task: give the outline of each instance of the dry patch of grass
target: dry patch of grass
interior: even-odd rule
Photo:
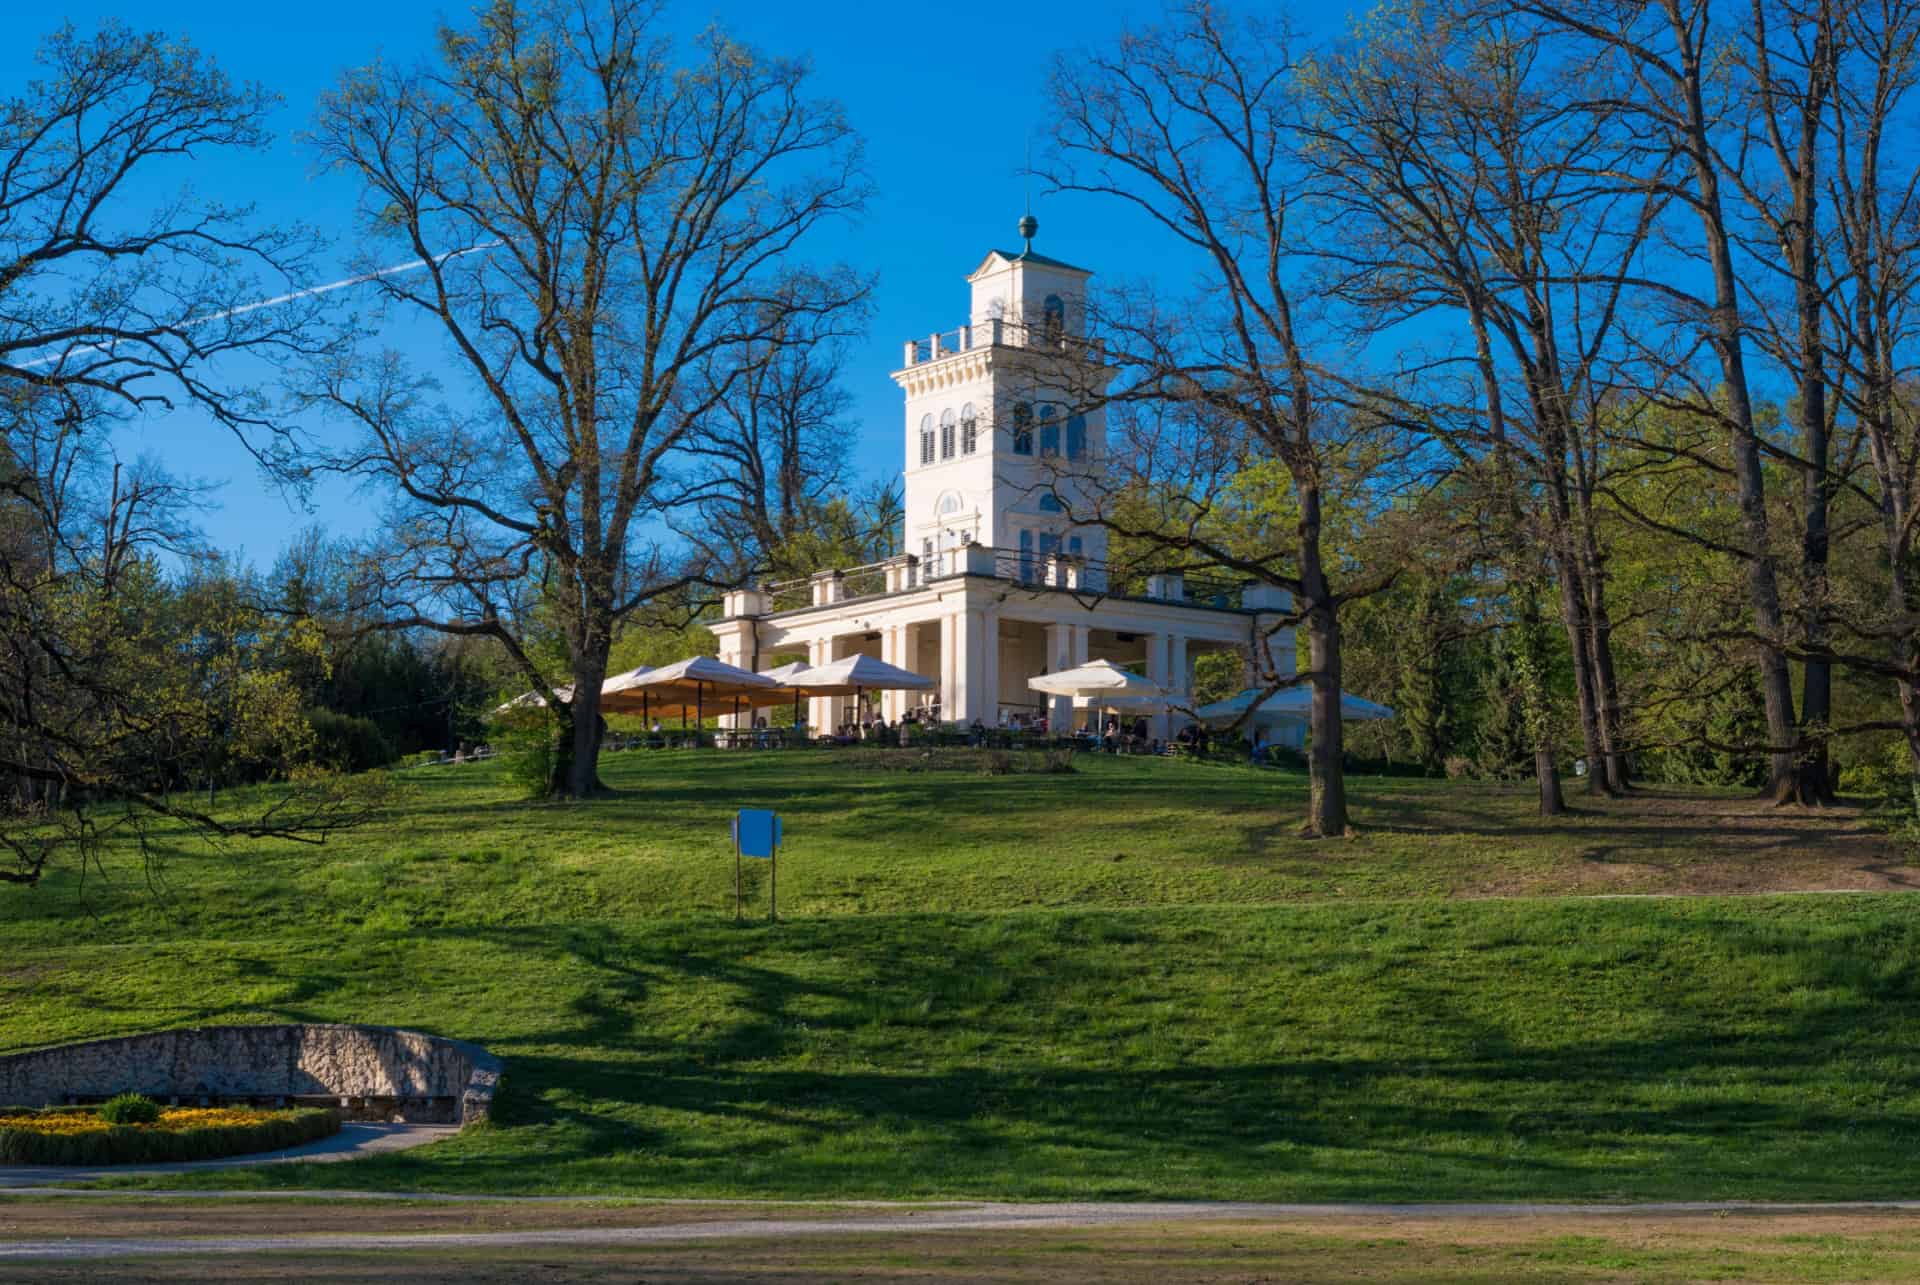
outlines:
[[[1505,1281],[1663,1283],[1731,1279],[1756,1282],[1895,1282],[1920,1277],[1920,1220],[1905,1214],[1811,1213],[1790,1215],[1462,1217],[1328,1217],[1180,1222],[1017,1230],[818,1234],[770,1222],[764,1238],[646,1245],[557,1245],[369,1253],[293,1253],[152,1257],[115,1262],[19,1264],[43,1281],[234,1281],[281,1274],[319,1281],[656,1281],[820,1283],[846,1281],[1012,1282],[1021,1285],[1160,1285],[1167,1281],[1252,1282],[1341,1279],[1396,1283]],[[630,1226],[650,1225],[654,1209],[625,1210]],[[302,1214],[286,1228],[291,1235],[315,1231]]]

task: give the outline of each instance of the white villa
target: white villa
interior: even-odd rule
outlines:
[[[1101,468],[1107,451],[1104,410],[1073,414],[1062,388],[1104,381],[1097,347],[1085,341],[1082,322],[1088,271],[1031,252],[1031,217],[1020,226],[1029,248],[1021,252],[993,251],[967,278],[972,293],[967,321],[957,328],[905,343],[901,367],[891,376],[904,393],[905,554],[882,563],[730,592],[715,631],[721,660],[756,672],[795,658],[817,666],[861,652],[938,681],[937,692],[887,692],[878,701],[889,723],[916,706],[947,724],[998,724],[1046,713],[1055,729],[1071,725],[1071,701],[1046,699],[1028,688],[1029,678],[1103,658],[1142,671],[1188,705],[1195,657],[1204,652],[1228,649],[1247,657],[1258,635],[1274,628],[1289,605],[1285,592],[1265,586],[1199,585],[1173,575],[1153,577],[1140,593],[1107,593],[1106,535],[1099,527],[1069,525],[1056,497]],[[808,726],[827,729],[850,719],[852,698],[819,696],[808,701]],[[1294,662],[1291,632],[1274,636],[1272,654],[1289,673]],[[1153,734],[1164,739],[1172,729],[1164,711],[1151,719]]]

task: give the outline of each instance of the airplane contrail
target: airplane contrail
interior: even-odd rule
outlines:
[[[183,325],[193,327],[319,295],[426,267],[431,263],[436,266],[454,259],[500,246],[504,242],[495,240],[443,253],[430,259],[421,258],[359,274],[333,282],[308,287],[190,319]],[[70,349],[58,354],[22,364],[19,368],[28,369],[58,362],[75,350]],[[87,344],[78,346],[78,350],[108,353],[106,346]]]

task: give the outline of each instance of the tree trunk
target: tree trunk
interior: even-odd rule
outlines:
[[[1562,815],[1566,808],[1559,778],[1552,733],[1551,708],[1546,683],[1545,631],[1539,606],[1537,585],[1529,583],[1522,588],[1520,595],[1519,644],[1516,655],[1527,733],[1533,745],[1540,816]]]
[[[607,656],[605,647],[576,657],[573,669],[574,698],[569,701],[568,723],[560,729],[560,753],[556,755],[549,792],[554,797],[587,799],[605,790],[597,774],[597,763],[601,738],[599,704],[599,694],[606,676]]]
[[[1614,792],[1604,767],[1605,750],[1601,722],[1598,688],[1591,650],[1592,634],[1587,616],[1588,592],[1584,576],[1573,553],[1570,533],[1556,532],[1560,606],[1564,630],[1569,644],[1584,756],[1588,765],[1587,790],[1589,794],[1606,794]]]
[[[1307,613],[1309,656],[1313,671],[1310,711],[1310,796],[1308,832],[1317,837],[1344,836],[1349,826],[1344,785],[1344,754],[1343,725],[1340,708],[1341,646],[1338,618],[1332,607],[1318,604]]]
[[[1320,498],[1317,486],[1305,485],[1299,488],[1301,503],[1300,535],[1301,585],[1307,605],[1304,621],[1308,634],[1312,686],[1309,753],[1310,795],[1307,834],[1323,838],[1345,836],[1349,827],[1344,785],[1344,739],[1340,703],[1341,681],[1341,641],[1337,609],[1325,574],[1320,543]]]
[[[1580,554],[1585,572],[1585,586],[1588,597],[1587,624],[1590,634],[1589,651],[1600,708],[1600,729],[1608,793],[1616,795],[1624,793],[1630,784],[1625,755],[1621,748],[1624,736],[1624,719],[1611,646],[1612,625],[1606,597],[1606,565],[1588,520],[1583,531]]]
[[[1663,5],[1681,50],[1688,148],[1694,167],[1698,211],[1715,289],[1711,336],[1724,380],[1732,462],[1745,547],[1747,580],[1757,646],[1770,753],[1770,792],[1777,802],[1791,801],[1798,793],[1795,775],[1795,720],[1791,677],[1783,649],[1785,633],[1765,500],[1764,474],[1744,360],[1745,331],[1738,278],[1734,265],[1704,100],[1702,53],[1677,0],[1665,0]]]

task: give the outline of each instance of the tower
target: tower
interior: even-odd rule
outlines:
[[[1019,222],[1026,249],[992,251],[966,279],[972,291],[967,322],[905,345],[903,367],[892,375],[905,396],[905,549],[924,560],[970,543],[984,544],[1017,556],[1025,580],[1053,554],[1071,554],[1103,565],[1107,546],[1103,528],[1071,519],[1086,512],[1085,499],[1105,453],[1105,412],[1090,401],[1106,382],[1084,324],[1089,271],[1032,252],[1031,240],[1038,223],[1029,214]]]

